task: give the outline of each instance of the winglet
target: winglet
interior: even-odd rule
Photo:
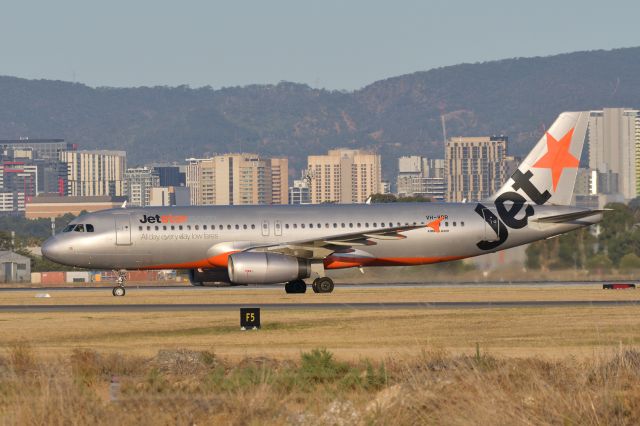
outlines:
[[[127,201],[126,199],[121,206],[121,208],[126,209]]]

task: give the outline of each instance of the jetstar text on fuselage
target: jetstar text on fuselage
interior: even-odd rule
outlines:
[[[188,220],[188,216],[184,215],[155,215],[153,216],[143,215],[142,219],[139,219],[140,223],[183,223]]]

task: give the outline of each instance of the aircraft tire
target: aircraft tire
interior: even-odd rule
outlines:
[[[285,285],[285,289],[286,293],[295,293],[297,294],[306,293],[307,288],[306,283],[302,280],[295,280],[293,281],[287,282]]]
[[[113,288],[112,292],[113,296],[117,296],[115,297],[121,296],[119,297],[125,296],[126,292],[125,288],[122,286],[117,286]]]
[[[317,284],[318,279],[315,279],[312,284],[312,288],[314,293],[318,293],[320,292],[318,287]]]
[[[323,277],[316,279],[314,282],[315,287],[314,290],[318,293],[331,293],[334,289],[334,284],[332,280],[328,277]]]

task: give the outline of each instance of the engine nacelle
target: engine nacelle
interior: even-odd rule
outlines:
[[[228,259],[228,274],[231,281],[236,284],[273,284],[287,282],[299,279],[309,278],[311,271],[310,261],[290,256],[275,253],[257,252],[241,252],[230,255]]]
[[[224,284],[229,285],[231,284],[228,273],[227,269],[223,268],[218,268],[214,269],[203,270],[193,269],[189,270],[189,279],[191,284],[195,286],[211,286]]]

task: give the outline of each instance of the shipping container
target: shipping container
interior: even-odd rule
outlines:
[[[42,279],[42,274],[38,272],[35,272],[31,273],[31,283],[34,284],[40,284]]]
[[[65,272],[60,272],[55,271],[53,272],[42,272],[41,279],[41,283],[47,285],[65,284]]]
[[[90,275],[88,271],[67,271],[65,275],[66,275],[66,282],[69,283],[83,283],[90,282]]]

